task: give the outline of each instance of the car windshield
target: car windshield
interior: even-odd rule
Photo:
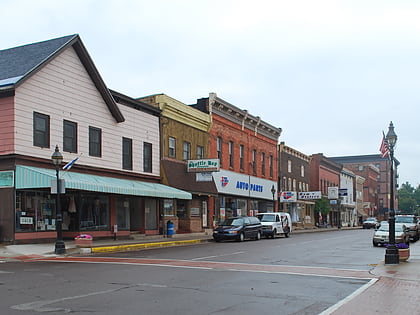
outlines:
[[[229,218],[231,219],[227,219],[220,224],[223,226],[242,226],[244,221],[242,218]]]
[[[273,214],[266,214],[262,215],[257,215],[258,219],[260,219],[261,222],[275,222],[275,215]]]
[[[382,224],[378,230],[380,231],[389,232],[389,224],[384,224],[383,226]],[[395,225],[395,232],[403,232],[403,227],[400,225]]]
[[[395,217],[395,222],[398,223],[414,223],[414,218],[412,217],[397,217],[399,216]]]

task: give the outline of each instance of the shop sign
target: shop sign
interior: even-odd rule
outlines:
[[[1,171],[0,174],[0,188],[10,187],[14,187],[14,172],[12,171]]]
[[[321,196],[321,191],[314,191],[310,192],[311,191],[307,192],[299,192],[298,195],[298,199],[302,200],[306,200],[321,199],[322,195]]]
[[[328,199],[338,199],[338,187],[328,187]]]
[[[220,163],[219,159],[202,159],[198,160],[188,160],[187,165],[187,172],[218,172],[220,169]]]
[[[279,193],[280,201],[281,202],[287,203],[288,202],[296,202],[297,200],[297,193],[294,191],[284,191]]]
[[[277,182],[256,177],[233,172],[221,169],[219,172],[212,174],[214,182],[219,193],[227,194],[246,197],[263,199],[272,200],[273,198],[271,190],[273,186],[277,190]]]

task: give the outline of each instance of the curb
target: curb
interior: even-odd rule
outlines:
[[[140,249],[157,248],[175,246],[189,245],[201,243],[203,240],[196,239],[194,240],[184,240],[176,241],[162,242],[146,243],[136,244],[120,245],[110,246],[96,247],[92,247],[90,253],[102,253],[124,251],[136,250]]]

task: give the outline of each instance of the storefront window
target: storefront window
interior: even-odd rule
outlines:
[[[45,192],[17,191],[16,196],[16,231],[19,232],[48,231],[56,229],[55,224],[55,198],[51,199],[50,194]]]
[[[79,230],[109,230],[109,197],[96,195],[83,194],[81,195],[79,211],[80,209],[80,223]]]
[[[117,214],[116,221],[119,230],[129,230],[130,214],[130,200],[127,198],[117,198],[116,209],[116,216]]]
[[[174,203],[173,199],[164,199],[164,206],[163,204],[164,210],[164,215],[167,216],[173,216],[174,214]]]
[[[177,200],[177,214],[178,218],[186,218],[187,216],[187,208],[186,201],[182,200]]]

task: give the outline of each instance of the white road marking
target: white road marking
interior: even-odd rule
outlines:
[[[191,259],[192,260],[194,261],[207,259],[220,257],[227,256],[236,255],[246,253],[243,251],[238,251],[240,252],[235,252],[227,254],[219,255],[208,256],[195,258]]]

